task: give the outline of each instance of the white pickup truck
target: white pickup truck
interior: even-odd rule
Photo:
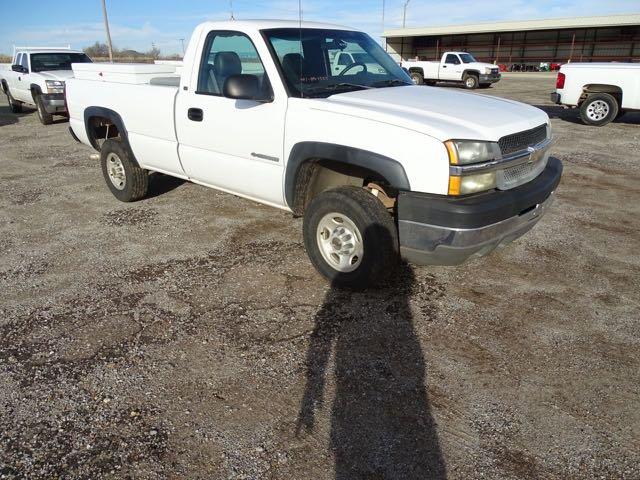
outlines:
[[[570,63],[561,66],[557,76],[556,85],[556,91],[551,94],[551,100],[555,103],[579,108],[582,121],[587,125],[603,126],[632,110],[640,110],[640,63]]]
[[[462,83],[467,89],[474,89],[478,87],[485,88],[499,81],[501,77],[498,66],[487,63],[479,62],[468,52],[445,52],[442,56],[440,62],[434,61],[402,61],[401,66],[407,69],[414,83],[418,85],[425,83],[429,85],[435,85],[437,81],[456,82]]]
[[[0,84],[13,113],[22,112],[22,105],[34,106],[37,110],[38,116],[42,124],[47,125],[53,123],[53,115],[66,115],[67,112],[63,97],[65,81],[74,75],[71,69],[71,63],[91,62],[90,58],[82,52],[64,48],[32,47],[14,48],[13,63],[0,70]]]
[[[319,272],[336,285],[360,288],[389,276],[400,257],[417,264],[454,265],[485,254],[516,239],[535,225],[551,202],[561,177],[562,163],[548,154],[552,139],[548,116],[541,110],[518,102],[449,90],[426,89],[412,85],[410,78],[368,34],[346,28],[323,24],[276,21],[204,22],[194,30],[179,77],[152,70],[163,66],[74,65],[75,77],[66,83],[71,133],[76,139],[99,150],[104,179],[116,199],[133,202],[146,196],[149,171],[161,172],[292,212],[296,216],[303,216],[303,239],[310,259]],[[333,73],[330,60],[337,51],[363,49],[384,73],[359,68]]]

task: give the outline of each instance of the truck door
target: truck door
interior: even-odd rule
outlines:
[[[283,191],[283,137],[287,100],[286,95],[273,95],[271,102],[231,99],[223,96],[224,81],[231,75],[248,74],[257,76],[263,92],[273,93],[270,81],[261,58],[252,40],[244,33],[233,31],[211,31],[201,43],[199,65],[195,66],[188,85],[183,86],[177,96],[175,113],[179,155],[186,174],[193,180],[219,189],[278,206],[286,206]]]
[[[12,95],[17,100],[33,104],[33,99],[30,90],[30,75],[29,54],[24,52],[18,60],[20,65],[24,67],[27,73],[14,72],[15,80],[15,87],[12,88]]]
[[[446,54],[445,60],[441,64],[439,73],[441,81],[442,80],[460,81],[462,78],[462,63],[457,54]]]

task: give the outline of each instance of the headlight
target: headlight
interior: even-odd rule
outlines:
[[[492,68],[490,67],[485,67],[485,74],[487,74],[488,75],[492,73]]]
[[[65,84],[63,81],[49,80],[45,80],[46,85],[48,93],[63,93]]]
[[[449,158],[450,165],[458,166],[491,161],[498,160],[502,158],[500,147],[496,142],[475,141],[467,140],[450,140],[445,143]],[[493,170],[492,172],[458,175],[450,174],[448,193],[450,195],[462,195],[475,193],[496,188],[496,174]]]
[[[445,143],[449,156],[450,165],[463,165],[487,161],[496,160],[501,158],[501,153],[499,145],[494,142],[473,141],[463,140],[450,140]]]

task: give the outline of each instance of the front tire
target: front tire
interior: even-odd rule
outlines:
[[[356,289],[362,289],[379,282],[388,277],[398,263],[398,237],[396,228],[392,217],[382,203],[364,188],[345,186],[326,191],[316,196],[310,203],[305,212],[303,226],[304,243],[309,257],[317,271],[335,286]]]
[[[463,77],[463,83],[466,89],[475,89],[478,87],[479,81],[477,76],[472,74],[465,74]]]
[[[148,187],[148,172],[138,166],[136,162],[131,158],[127,150],[120,140],[108,139],[103,144],[100,152],[102,171],[106,182],[113,195],[119,200],[125,202],[132,202],[140,199],[147,195]]]
[[[410,76],[412,80],[415,85],[423,85],[424,83],[424,78],[422,74],[418,72],[411,72]]]
[[[40,95],[36,95],[35,100],[36,105],[37,109],[37,114],[40,121],[43,125],[49,125],[53,123],[53,115],[48,113],[45,108],[42,99]]]
[[[596,93],[588,96],[580,106],[580,116],[583,122],[588,125],[601,126],[608,124],[616,118],[618,114],[619,108],[617,100],[612,95],[605,93]]]

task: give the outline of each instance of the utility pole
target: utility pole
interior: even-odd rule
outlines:
[[[106,0],[102,0],[102,7],[105,26],[109,56],[110,62],[113,63],[113,51],[111,38],[108,20],[106,5]]]
[[[180,40],[182,47],[183,52],[183,56],[184,58],[185,50],[185,46],[184,41],[185,39],[183,38],[178,39]]]
[[[405,28],[406,24],[406,13],[408,5],[410,1],[411,0],[406,0],[404,4],[403,13],[403,20],[402,27]]]

